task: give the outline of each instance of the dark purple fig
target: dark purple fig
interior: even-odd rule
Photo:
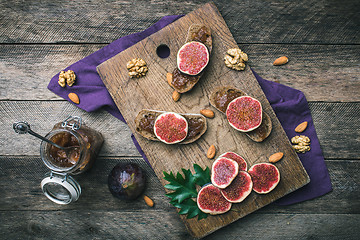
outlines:
[[[146,180],[145,174],[141,168],[137,164],[133,163],[119,163],[113,168],[108,177],[108,185],[109,189],[113,196],[121,199],[128,200],[133,200],[140,196],[145,188]]]

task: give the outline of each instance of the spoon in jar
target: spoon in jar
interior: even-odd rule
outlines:
[[[61,146],[42,136],[36,133],[30,129],[30,124],[24,121],[20,121],[13,124],[13,129],[14,129],[16,133],[23,134],[28,133],[50,144],[60,149],[65,151],[66,155],[68,156],[70,155],[69,152],[71,149],[74,149],[74,146],[66,147]]]

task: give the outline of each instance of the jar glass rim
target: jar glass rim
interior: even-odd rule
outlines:
[[[79,144],[79,158],[77,162],[71,166],[69,167],[62,167],[55,164],[51,162],[49,154],[48,155],[49,147],[52,146],[52,145],[44,141],[41,142],[40,147],[40,155],[42,160],[47,167],[52,170],[58,172],[63,172],[70,173],[76,170],[77,168],[80,164],[84,154],[84,142],[80,134],[75,131],[67,129],[63,128],[65,129],[56,129],[49,132],[45,137],[50,140],[55,135],[60,133],[65,132],[69,133],[75,137]]]

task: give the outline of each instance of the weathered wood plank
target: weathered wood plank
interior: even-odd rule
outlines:
[[[358,59],[360,58],[360,45],[301,45],[245,44],[239,44],[239,47],[249,54],[249,64],[260,76],[271,81],[276,81],[304,92],[309,101],[325,101],[360,102],[360,95],[358,89],[360,89],[360,67]],[[105,46],[103,45],[82,44],[80,45],[0,45],[0,99],[19,100],[55,100],[62,99],[47,89],[47,85],[52,77],[61,70]],[[286,65],[276,67],[271,64],[276,58],[283,55],[287,55],[291,61]]]
[[[152,2],[141,0],[136,2],[128,0],[105,3],[79,0],[67,2],[57,0],[46,3],[39,4],[35,1],[4,1],[0,3],[2,11],[0,34],[0,43],[36,43],[77,42],[108,43],[120,37],[143,30],[164,16],[174,14],[186,14],[208,2],[207,0],[197,1],[192,0],[168,1],[158,1]],[[360,18],[358,13],[360,8],[358,1],[351,0],[341,1],[322,1],[308,0],[300,2],[268,1],[228,1],[214,0],[237,42],[266,43],[303,43],[360,44],[359,24]]]
[[[140,156],[131,139],[131,132],[126,124],[104,111],[93,112],[89,113],[67,102],[61,101],[52,102],[44,101],[2,101],[0,104],[0,121],[4,127],[0,128],[0,142],[2,142],[0,147],[2,155],[39,155],[40,140],[28,134],[24,135],[17,135],[12,128],[13,123],[19,121],[26,121],[32,126],[32,130],[44,136],[49,132],[56,123],[65,120],[69,115],[82,117],[85,123],[89,126],[99,131],[103,134],[105,140],[100,154],[107,156],[115,156],[119,154],[123,156]]]
[[[169,200],[165,195],[165,191],[153,171],[142,158],[117,158],[99,157],[90,171],[74,178],[82,185],[83,193],[78,201],[69,205],[65,206],[54,204],[43,195],[39,186],[44,175],[48,170],[41,161],[39,157],[33,156],[20,156],[6,157],[2,156],[0,159],[0,180],[3,184],[1,188],[2,196],[0,199],[0,211],[10,211],[14,210],[25,211],[34,210],[41,211],[74,210],[84,210],[131,211],[149,211],[149,213],[160,211],[171,213],[175,212],[175,208],[169,204]],[[360,205],[358,198],[360,191],[358,170],[360,166],[360,161],[354,160],[343,159],[327,161],[326,162],[333,185],[333,191],[319,198],[288,206],[279,206],[272,204],[261,209],[255,213],[268,214],[360,214]],[[138,164],[144,169],[147,176],[147,186],[144,194],[149,196],[155,201],[155,208],[149,208],[141,198],[129,203],[124,202],[113,197],[108,190],[107,181],[108,175],[113,167],[120,162],[133,162]]]
[[[0,149],[1,155],[38,155],[39,151],[38,147],[40,143],[39,140],[29,135],[16,135],[12,128],[12,124],[17,121],[28,121],[32,126],[33,130],[45,135],[52,127],[55,123],[63,120],[69,115],[78,115],[82,117],[88,125],[100,131],[105,136],[105,141],[100,156],[140,156],[131,139],[131,131],[124,123],[104,111],[88,113],[65,101],[0,101],[0,123],[3,127],[0,130]],[[360,109],[360,102],[346,103],[310,102],[309,104],[318,136],[325,158],[330,159],[359,159],[360,153],[359,144],[360,134],[358,120]]]
[[[92,239],[180,239],[193,239],[188,234],[174,212],[170,214],[162,211],[150,212],[146,210],[126,212],[122,211],[84,210],[74,211],[18,211],[0,212],[0,220],[7,219],[0,225],[0,231],[6,239],[77,239],[81,240]],[[260,214],[255,213],[229,225],[202,239],[224,239],[224,235],[228,239],[267,239],[349,239],[358,239],[358,227],[360,223],[359,214]]]

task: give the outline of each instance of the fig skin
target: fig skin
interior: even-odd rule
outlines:
[[[215,186],[211,184],[207,184],[202,187],[199,192],[197,198],[197,204],[200,210],[205,213],[210,213],[211,215],[215,215],[222,214],[227,212],[231,209],[232,203],[227,201],[223,196],[220,191],[220,189]]]
[[[235,129],[241,132],[249,132],[254,130],[260,126],[262,121],[262,106],[260,102],[256,99],[249,96],[241,96],[236,98],[229,103],[226,110],[226,116],[230,125]]]
[[[213,163],[211,171],[211,183],[216,187],[223,189],[230,185],[237,175],[239,171],[239,166],[237,162],[231,159],[223,157],[218,157]],[[233,169],[229,169],[229,165],[231,165]]]
[[[253,183],[253,189],[256,193],[261,194],[266,194],[272,191],[278,184],[280,180],[280,173],[278,169],[274,164],[268,163],[259,163],[254,165],[250,168],[248,172],[250,175],[252,179]]]
[[[108,185],[109,189],[113,196],[123,200],[134,200],[140,196],[143,192],[145,188],[146,182],[146,177],[144,171],[137,164],[133,163],[119,163],[113,168],[108,177]]]
[[[247,167],[247,163],[244,158],[239,155],[239,154],[232,152],[225,152],[219,156],[219,158],[222,157],[228,158],[237,162],[239,166],[239,171],[247,171],[248,165]]]
[[[177,54],[177,66],[180,71],[181,72],[185,74],[193,76],[197,75],[202,72],[209,62],[210,54],[208,49],[204,43],[197,41],[192,41],[184,44],[179,50]],[[201,48],[201,54],[198,52],[194,56],[194,52],[189,51],[189,47],[192,51],[196,51]],[[205,58],[204,60],[204,56],[206,56]]]

